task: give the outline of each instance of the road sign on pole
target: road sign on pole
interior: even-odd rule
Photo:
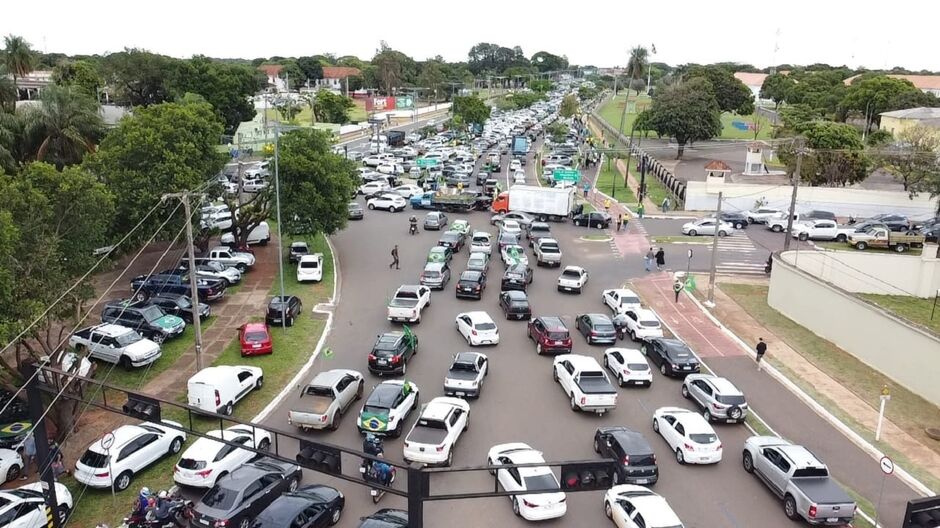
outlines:
[[[433,167],[437,165],[439,160],[435,158],[419,158],[416,160],[418,168],[424,168]]]
[[[894,470],[894,464],[892,460],[887,456],[883,456],[880,460],[880,467],[883,472],[887,475],[891,475]]]
[[[570,181],[576,183],[580,181],[580,171],[573,169],[555,169],[552,174],[554,181]]]

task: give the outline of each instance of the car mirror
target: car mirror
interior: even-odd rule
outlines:
[[[115,348],[115,346],[112,342],[110,345],[109,343],[109,348],[113,348],[111,349]]]

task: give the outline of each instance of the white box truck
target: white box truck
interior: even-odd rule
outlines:
[[[566,219],[574,206],[574,188],[565,189],[522,185],[514,185],[510,189],[499,194],[493,202],[492,211],[496,213],[504,213],[510,211],[524,212],[533,215],[540,221],[552,220],[559,221]]]

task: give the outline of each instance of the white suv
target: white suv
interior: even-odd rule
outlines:
[[[130,486],[133,476],[157,461],[165,455],[179,453],[186,438],[185,432],[169,427],[183,428],[179,423],[164,420],[163,423],[144,422],[137,425],[123,425],[91,444],[76,463],[74,476],[77,481],[93,488],[104,488],[113,487],[115,491],[122,491]]]
[[[271,443],[271,434],[264,430],[242,425],[236,425],[223,430],[213,430],[205,434],[209,437],[199,438],[184,452],[175,467],[173,476],[176,483],[187,486],[208,488],[213,486],[220,477],[227,474],[256,456],[254,452],[237,448],[213,439],[217,438],[263,451],[267,450]]]
[[[323,266],[323,256],[321,252],[309,255],[303,255],[300,259],[297,266],[297,282],[312,281],[318,282],[322,280]]]

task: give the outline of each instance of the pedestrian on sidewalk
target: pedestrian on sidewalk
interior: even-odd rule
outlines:
[[[617,232],[620,232],[621,228],[622,228],[624,219],[622,214],[621,212],[618,216],[617,221]]]
[[[650,247],[644,258],[645,271],[650,273],[655,257],[655,255],[652,247]]]
[[[660,247],[655,255],[656,264],[659,271],[662,271],[665,267],[665,258],[664,251],[663,247]]]
[[[391,264],[390,262],[389,269],[390,269],[394,266],[396,270],[399,269],[399,262],[398,247],[396,244],[391,251],[392,260],[393,259]]]
[[[671,206],[668,196],[664,198],[661,204],[662,213],[663,212],[668,212],[669,210],[670,204]]]
[[[52,462],[51,466],[53,471],[53,475],[57,479],[64,473],[69,475],[69,471],[64,463],[64,456],[58,443],[54,439],[50,439],[49,444],[49,455]]]
[[[607,198],[606,200],[605,198],[604,204],[605,212],[609,214],[609,211],[611,206],[611,202],[609,198]]]
[[[30,465],[36,463],[36,454],[37,456],[34,434],[30,432],[29,434],[23,443],[23,461],[24,465],[21,480],[28,480]]]
[[[767,346],[762,337],[760,337],[757,345],[756,346],[756,359],[758,371],[761,371],[761,362],[763,357],[767,350]]]
[[[583,195],[586,200],[588,198],[588,194],[590,190],[590,184],[586,182],[585,182],[583,186]]]
[[[673,287],[675,295],[675,303],[678,303],[679,298],[680,294],[684,287],[684,283],[678,280],[675,280]]]
[[[641,200],[637,208],[637,214],[640,219],[642,219],[644,215],[645,209],[644,205],[643,204]]]

